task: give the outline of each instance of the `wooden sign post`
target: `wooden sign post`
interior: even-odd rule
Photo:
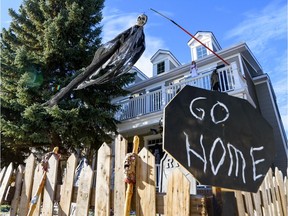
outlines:
[[[124,209],[124,216],[130,216],[131,202],[132,197],[133,193],[133,187],[135,183],[136,182],[129,182],[127,188],[126,193],[126,197]],[[138,136],[134,136],[133,145],[133,149],[132,154],[138,154],[139,142],[139,138]]]

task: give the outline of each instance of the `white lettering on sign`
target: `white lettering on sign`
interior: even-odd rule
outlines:
[[[206,168],[207,162],[206,158],[205,149],[202,142],[203,141],[203,137],[201,134],[200,139],[200,144],[202,148],[203,157],[195,151],[189,147],[190,145],[188,138],[188,136],[184,131],[184,135],[186,136],[186,146],[188,162],[188,166],[190,167],[191,163],[190,157],[190,153],[189,152],[193,153],[193,154],[201,160],[202,160],[204,164],[204,168],[203,169],[204,173],[206,172]]]
[[[245,178],[245,172],[246,162],[244,158],[243,154],[240,150],[236,148],[232,145],[229,142],[227,146],[228,148],[230,159],[230,165],[229,169],[228,176],[230,176],[232,171],[233,165],[233,156],[231,151],[231,147],[234,151],[236,159],[236,163],[235,176],[238,177],[239,162],[238,153],[241,157],[242,161],[242,179],[244,183],[246,183]]]
[[[224,162],[226,154],[226,150],[222,141],[220,138],[217,138],[213,143],[212,147],[210,151],[210,155],[209,159],[211,164],[211,169],[214,175],[216,175],[217,174],[219,169],[222,165]],[[216,170],[215,168],[213,158],[213,154],[216,147],[217,143],[220,143],[223,150],[223,153],[221,158],[216,167]]]
[[[229,169],[227,175],[230,177],[233,171],[233,167],[235,167],[235,175],[237,178],[240,172],[241,172],[242,181],[246,184],[245,169],[246,171],[246,161],[242,151],[235,147],[235,146],[228,142],[226,146],[224,144],[221,138],[217,137],[214,141],[212,145],[213,146],[209,145],[210,151],[211,152],[207,152],[209,156],[210,168],[213,174],[217,175],[225,161],[226,155],[228,150],[230,160],[230,164]],[[203,144],[203,139],[204,135],[202,133],[200,136],[199,142],[203,152],[196,152],[191,146],[189,141],[189,137],[187,133],[183,132],[185,136],[186,144],[187,161],[189,168],[191,165],[191,158],[190,154],[193,154],[203,162],[203,172],[206,173],[207,169],[207,159],[206,154],[207,148],[206,150]],[[218,101],[212,107],[210,111],[211,120],[214,124],[218,124],[226,121],[229,117],[229,110],[226,105]],[[250,157],[252,162],[253,170],[253,180],[255,181],[265,175],[257,173],[256,165],[260,163],[266,161],[263,159],[255,160],[254,155],[254,151],[260,151],[265,150],[263,146],[257,148],[251,147],[250,150]],[[203,121],[205,117],[205,110],[197,107],[193,107],[195,102],[199,100],[205,100],[208,98],[202,97],[197,97],[191,101],[190,106],[190,111],[193,116],[197,119]],[[225,115],[220,119],[216,120],[214,113],[217,106],[221,106],[223,111],[225,111]],[[216,149],[218,153],[222,150],[222,154],[219,160],[215,160],[214,156]],[[198,115],[192,110],[194,109],[200,112],[200,115]],[[242,167],[241,171],[239,169],[240,165]]]
[[[252,159],[253,171],[253,178],[255,182],[258,178],[259,178],[263,176],[263,174],[260,174],[256,176],[256,165],[266,160],[264,159],[256,160],[255,162],[253,154],[254,151],[259,151],[264,149],[264,148],[262,145],[261,147],[255,148],[251,148],[250,150],[250,154]]]
[[[227,107],[222,103],[218,101],[217,102],[212,108],[210,113],[212,120],[215,124],[218,124],[225,121],[229,118],[229,111]],[[225,109],[226,113],[225,119],[224,117],[222,120],[220,120],[216,121],[214,115],[214,110],[217,105],[221,106]]]
[[[206,99],[206,97],[199,97],[194,99],[193,99],[190,104],[190,111],[194,117],[200,120],[203,120],[205,116],[205,112],[204,109],[200,108],[196,108],[197,111],[202,112],[202,113],[201,117],[196,114],[193,110],[192,107],[193,109],[193,105],[195,101],[200,100]]]
[[[211,107],[210,115],[212,119],[212,121],[216,124],[218,124],[225,121],[229,118],[229,111],[225,104],[221,103],[222,102],[217,101],[217,103],[213,105],[212,109]],[[193,106],[196,101],[201,100],[205,100],[208,98],[204,97],[198,97],[194,99],[193,99],[190,104],[190,111],[192,115],[196,118],[200,120],[203,120],[205,116],[205,110],[201,108],[196,107],[195,109],[200,112],[201,112],[201,116],[198,116],[193,110]],[[214,114],[214,110],[216,106],[220,106],[223,107],[226,112],[226,114],[224,118],[220,120],[216,120]]]

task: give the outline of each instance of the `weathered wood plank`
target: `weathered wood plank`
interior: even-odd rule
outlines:
[[[115,140],[115,167],[114,188],[114,215],[123,215],[124,208],[125,202],[125,194],[126,190],[124,180],[123,182],[124,176],[124,164],[125,156],[127,152],[127,148],[128,142],[120,135],[118,135]]]
[[[5,173],[5,175],[2,182],[0,189],[0,203],[1,205],[4,200],[5,194],[9,185],[10,182],[9,181],[13,173],[13,166],[12,162],[11,162],[8,167]]]
[[[15,191],[14,196],[11,202],[10,215],[11,216],[15,216],[17,213],[18,206],[20,201],[21,190],[22,184],[22,179],[24,175],[24,167],[23,165],[19,165],[17,168],[16,174],[15,185]]]
[[[234,193],[236,198],[237,208],[238,214],[239,216],[244,215],[245,215],[245,206],[243,196],[241,191],[235,191]]]
[[[262,207],[261,205],[263,215],[269,215],[269,208],[268,204],[267,191],[265,187],[265,178],[264,180],[260,186],[259,191],[260,191],[260,195],[262,202]]]
[[[283,215],[287,215],[287,210],[288,206],[286,206],[287,201],[286,198],[285,193],[284,180],[282,172],[276,167],[275,172],[275,177],[277,186],[276,190],[277,189],[279,193],[279,203],[281,203],[281,210],[283,214]]]
[[[168,216],[173,216],[178,215],[185,216],[189,216],[190,212],[190,184],[186,177],[184,176],[180,170],[176,169],[175,169],[172,174],[168,179],[168,183],[167,190],[166,198],[165,215]]]
[[[110,215],[110,189],[111,167],[111,162],[112,152],[110,147],[105,143],[100,147],[99,151],[98,149],[97,170],[96,184],[95,193],[95,216],[103,216]]]
[[[276,194],[274,187],[273,178],[272,169],[270,168],[268,172],[268,176],[267,179],[269,183],[269,190],[271,194],[272,200],[271,199],[272,211],[272,215],[278,215],[278,211]]]
[[[31,154],[30,155],[26,160],[26,164],[25,168],[23,184],[22,185],[22,189],[19,207],[20,211],[18,213],[19,216],[26,216],[28,212],[29,208],[29,203],[31,198],[33,181],[34,174],[36,163],[35,155]]]
[[[70,207],[72,198],[74,181],[75,171],[77,164],[77,159],[75,155],[76,154],[72,154],[67,161],[66,172],[64,177],[63,184],[61,192],[60,202],[59,207],[59,213],[58,211],[59,216],[65,216],[70,215]]]
[[[88,215],[89,207],[89,203],[91,195],[91,191],[93,178],[93,171],[89,165],[85,167],[84,167],[82,171],[81,171],[79,183],[77,200],[76,213],[77,216],[80,215]]]
[[[254,205],[255,209],[254,207],[257,216],[262,216],[261,202],[260,191],[259,189],[257,192],[258,193],[251,193],[252,195]]]
[[[0,175],[0,186],[1,186],[3,179],[4,178],[7,167],[3,167],[1,170]]]
[[[46,216],[52,216],[53,214],[54,201],[55,191],[57,183],[57,177],[58,163],[59,165],[57,156],[53,155],[52,155],[48,161],[49,166],[47,174],[47,176],[44,189],[43,198],[43,205],[42,214]]]
[[[143,148],[138,155],[136,163],[136,188],[137,192],[136,199],[136,215],[142,216],[149,215],[155,215],[156,213],[156,190],[155,186],[156,182],[155,171],[155,158],[153,154],[145,148]]]
[[[276,198],[276,202],[275,205],[277,209],[277,212],[279,216],[283,216],[284,215],[282,210],[281,207],[281,201],[280,194],[278,188],[277,181],[276,183],[276,178],[273,176],[272,182],[273,180],[273,186],[272,190],[274,190]]]
[[[246,210],[249,216],[250,215],[254,215],[254,210],[252,200],[251,193],[249,192],[243,192],[244,198],[246,204],[247,210]]]
[[[37,190],[42,179],[43,172],[44,172],[42,168],[41,164],[38,164],[35,169],[34,175],[34,179],[32,191],[32,196],[36,195],[37,194]],[[32,215],[35,216],[36,216],[40,215],[41,197],[42,199],[43,192],[41,192],[37,201],[37,203]]]

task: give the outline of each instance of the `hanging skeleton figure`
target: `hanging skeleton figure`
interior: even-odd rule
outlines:
[[[64,97],[74,89],[76,88],[77,90],[85,88],[91,85],[102,84],[107,82],[118,77],[123,74],[128,72],[131,68],[137,61],[145,50],[145,37],[143,27],[146,23],[148,18],[144,13],[138,16],[136,24],[130,28],[116,36],[114,39],[106,43],[97,50],[91,63],[84,71],[76,77],[65,87],[48,101],[43,105],[47,105],[51,107],[55,105]]]

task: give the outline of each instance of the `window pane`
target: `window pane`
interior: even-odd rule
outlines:
[[[165,66],[164,61],[157,64],[157,74],[160,74],[164,72],[165,70]]]
[[[202,46],[199,46],[196,48],[197,54],[198,59],[202,58],[206,56],[207,56],[207,50],[204,46],[200,45]]]

